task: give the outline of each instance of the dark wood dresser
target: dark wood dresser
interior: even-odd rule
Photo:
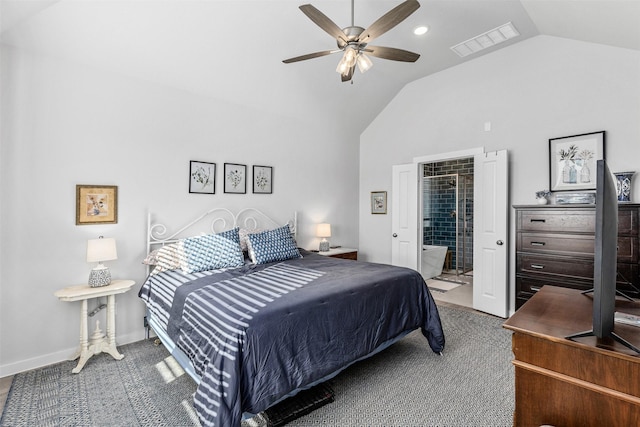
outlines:
[[[595,237],[595,205],[564,205],[534,205],[514,206],[516,214],[516,310],[520,307],[545,284],[583,290],[593,288]],[[639,218],[640,204],[619,204],[618,235],[618,289],[634,298],[640,298],[640,294],[628,284],[631,283],[640,289],[640,272],[638,251],[640,247],[639,236]]]

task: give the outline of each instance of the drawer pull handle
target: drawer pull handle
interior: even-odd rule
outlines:
[[[544,223],[547,221],[544,219],[539,219],[533,218],[529,221],[533,223],[536,222],[540,223]]]
[[[544,265],[536,264],[531,264],[531,268],[538,269],[544,269]]]
[[[545,246],[545,242],[531,242],[531,246]]]
[[[539,287],[532,286],[530,287],[531,291],[536,292],[540,291],[541,288]]]

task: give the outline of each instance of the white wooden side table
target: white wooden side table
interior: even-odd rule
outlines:
[[[88,285],[81,285],[68,287],[58,290],[54,294],[59,300],[68,302],[81,301],[80,324],[80,344],[78,349],[74,355],[70,360],[74,360],[80,358],[78,364],[72,371],[74,373],[79,373],[90,358],[94,355],[103,352],[110,354],[114,359],[119,360],[125,356],[117,351],[115,340],[115,295],[124,293],[130,290],[135,283],[133,280],[113,280],[109,285],[98,287],[91,287]],[[102,297],[107,296],[107,321],[106,336],[102,335],[98,324],[94,333],[89,339],[88,332],[88,323],[87,300],[94,298]]]

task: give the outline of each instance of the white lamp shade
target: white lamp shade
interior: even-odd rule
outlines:
[[[322,223],[317,225],[317,236],[322,238],[331,237],[331,227],[329,223]]]
[[[87,262],[99,262],[113,260],[117,259],[116,242],[114,238],[101,238],[88,240],[87,247]]]

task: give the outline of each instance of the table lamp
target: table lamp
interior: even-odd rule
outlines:
[[[111,281],[111,275],[108,267],[102,264],[103,261],[108,261],[117,259],[116,243],[114,238],[104,238],[101,236],[97,239],[92,239],[88,240],[87,249],[87,263],[96,262],[99,264],[91,270],[88,282],[89,286],[94,287],[109,285]]]
[[[321,223],[317,225],[317,236],[322,238],[322,239],[319,245],[319,251],[324,252],[329,251],[330,247],[329,248],[329,243],[326,239],[327,237],[331,237],[331,228],[330,224],[326,223]]]

